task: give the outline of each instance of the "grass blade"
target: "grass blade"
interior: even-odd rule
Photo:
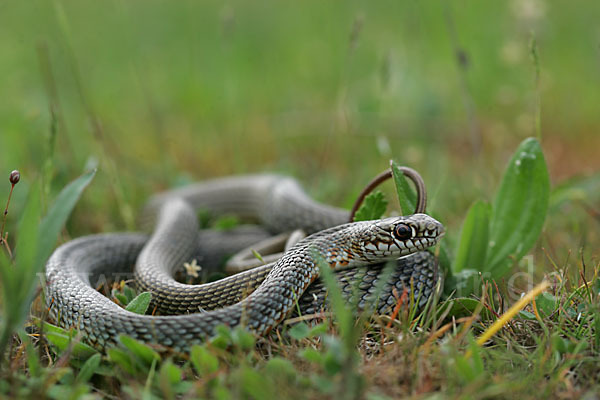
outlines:
[[[59,233],[80,197],[83,191],[89,184],[95,175],[96,171],[95,169],[84,174],[66,186],[60,193],[54,202],[48,213],[40,224],[38,237],[39,243],[37,258],[38,265],[44,263],[49,256],[56,242]]]

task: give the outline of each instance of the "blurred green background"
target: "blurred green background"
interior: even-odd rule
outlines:
[[[433,206],[451,230],[458,230],[466,209],[478,197],[491,200],[510,154],[525,137],[535,135],[536,111],[540,100],[542,141],[554,183],[600,170],[600,73],[600,1],[576,3],[536,0],[484,1],[265,1],[261,2],[231,1],[63,1],[32,0],[20,2],[0,0],[0,175],[20,168],[25,186],[34,178],[44,179],[49,198],[90,165],[98,164],[99,172],[77,209],[68,231],[73,235],[133,227],[135,212],[151,193],[193,180],[236,173],[275,171],[295,175],[312,195],[323,201],[348,207],[367,181],[386,167],[391,157],[420,171],[428,184]],[[18,186],[10,216],[15,221],[26,190]],[[539,54],[539,81],[531,53]],[[6,198],[9,184],[0,184],[0,199]]]

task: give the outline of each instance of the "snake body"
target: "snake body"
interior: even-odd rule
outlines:
[[[424,214],[337,225],[348,212],[316,203],[305,195],[294,181],[269,175],[222,180],[161,195],[152,200],[144,213],[157,219],[156,228],[151,237],[139,234],[113,234],[85,237],[68,242],[57,249],[48,261],[46,271],[48,300],[52,317],[63,326],[73,326],[84,332],[89,341],[100,346],[115,343],[121,333],[142,341],[159,344],[182,350],[213,336],[218,325],[242,326],[259,335],[267,333],[290,313],[297,301],[308,312],[323,302],[323,290],[302,295],[319,274],[318,264],[322,262],[333,268],[354,272],[344,275],[347,282],[356,281],[357,270],[352,267],[376,264],[381,272],[383,262],[415,253],[397,264],[395,272],[401,271],[396,278],[417,275],[412,273],[420,270],[422,295],[431,290],[435,276],[430,255],[418,253],[435,244],[445,231],[440,223]],[[245,217],[257,219],[273,231],[284,230],[299,226],[312,234],[294,246],[276,263],[204,285],[182,285],[172,278],[174,270],[193,257],[197,247],[198,229],[194,208],[212,208],[222,212],[235,211]],[[151,291],[161,313],[207,311],[193,314],[152,316],[134,314],[123,309],[91,287],[91,278],[100,274],[126,270],[136,262],[135,276],[140,286]],[[371,293],[379,273],[368,271],[358,279],[364,298]],[[394,285],[388,285],[388,293],[381,303],[389,302]],[[239,302],[244,290],[252,293]],[[323,224],[336,226],[323,229]],[[293,203],[298,198],[298,207]]]

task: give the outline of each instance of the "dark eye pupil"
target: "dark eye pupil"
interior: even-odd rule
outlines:
[[[407,239],[411,237],[412,233],[412,231],[409,226],[405,225],[406,224],[402,224],[397,226],[395,230],[395,234],[398,239]]]

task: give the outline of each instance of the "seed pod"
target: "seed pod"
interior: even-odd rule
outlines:
[[[17,170],[13,170],[10,175],[9,179],[12,185],[14,185],[18,183],[20,179],[20,172]]]

